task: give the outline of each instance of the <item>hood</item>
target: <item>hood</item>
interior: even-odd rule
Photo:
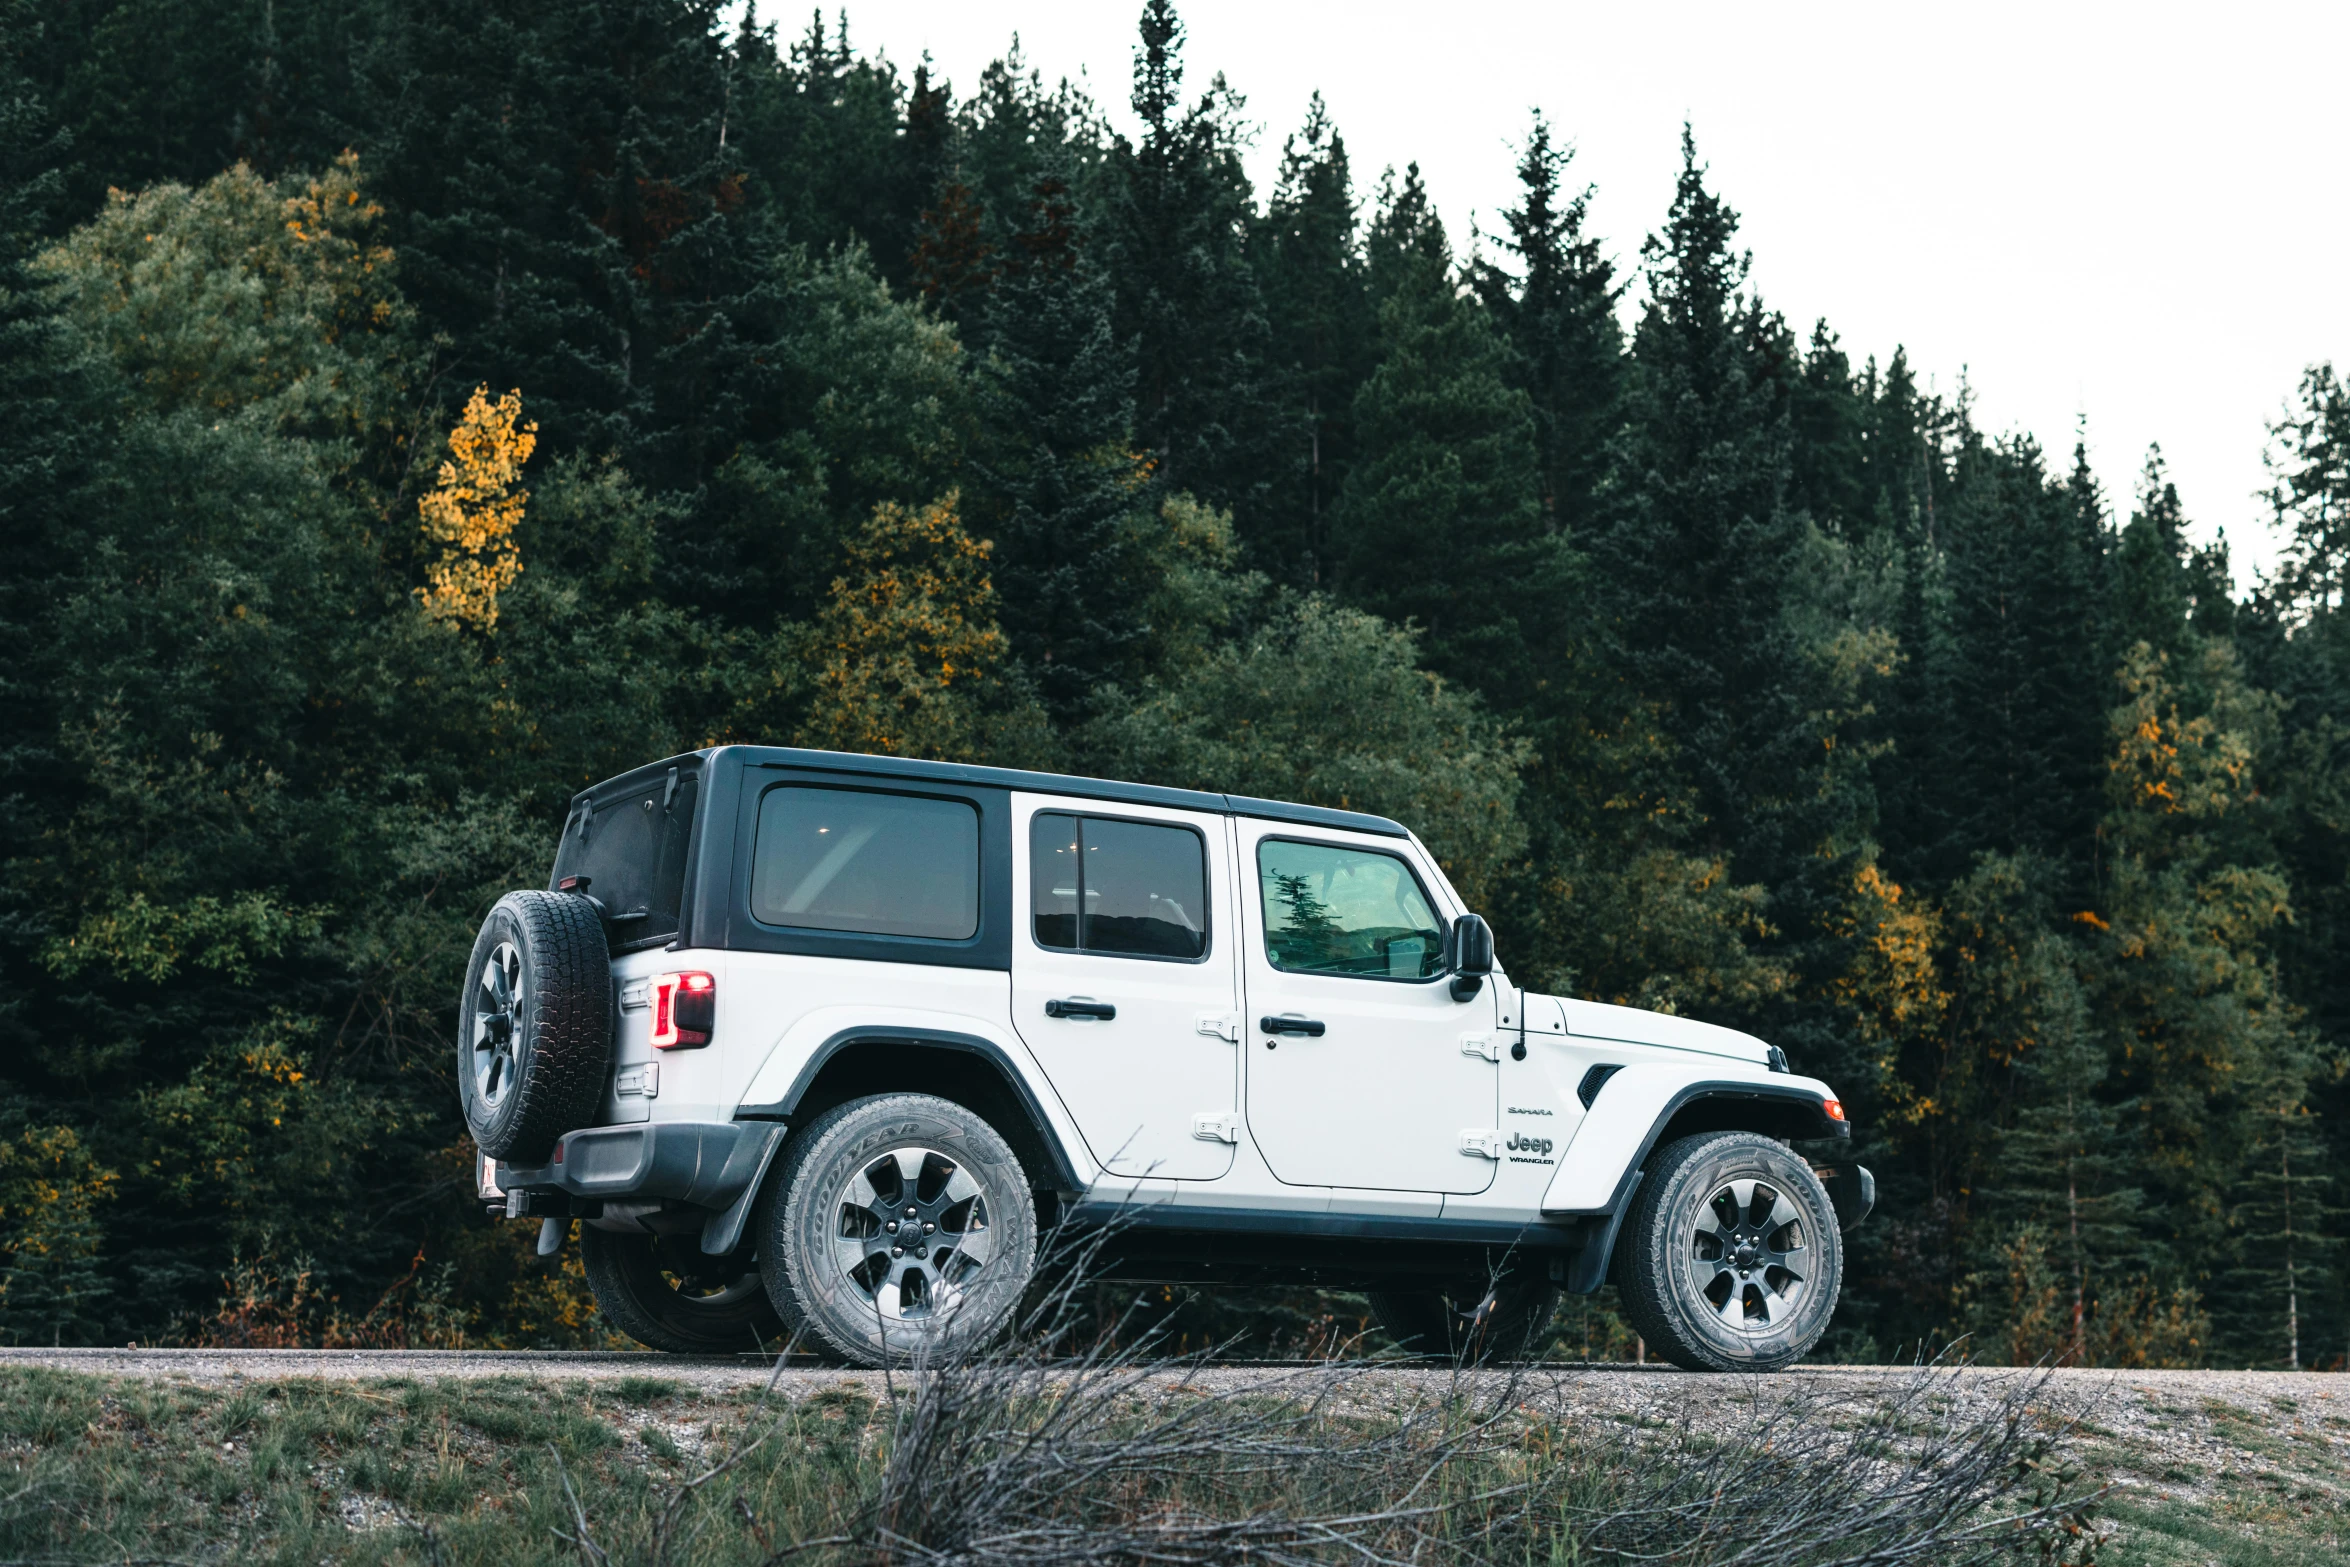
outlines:
[[[1527,1026],[1535,1029],[1550,1007],[1558,1007],[1560,1022],[1551,1030],[1575,1037],[1601,1039],[1725,1057],[1765,1066],[1769,1061],[1769,1048],[1763,1041],[1742,1032],[1680,1016],[1584,1000],[1531,996],[1527,996]]]

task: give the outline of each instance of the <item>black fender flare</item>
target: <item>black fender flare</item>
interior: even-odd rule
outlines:
[[[1633,1194],[1644,1176],[1646,1163],[1666,1129],[1688,1106],[1706,1101],[1775,1101],[1770,1110],[1786,1125],[1791,1112],[1794,1126],[1811,1131],[1811,1137],[1794,1137],[1789,1140],[1850,1140],[1850,1124],[1827,1115],[1822,1094],[1790,1085],[1763,1084],[1747,1081],[1713,1080],[1688,1084],[1675,1093],[1655,1116],[1604,1207],[1575,1213],[1545,1213],[1546,1218],[1583,1217],[1587,1222],[1583,1249],[1566,1271],[1565,1288],[1578,1295],[1592,1293],[1606,1280],[1615,1243]]]
[[[874,1024],[847,1028],[827,1038],[809,1056],[782,1097],[772,1103],[737,1107],[734,1120],[792,1120],[810,1088],[837,1057],[860,1046],[883,1045],[956,1051],[978,1057],[989,1065],[1025,1118],[1050,1169],[1043,1171],[1060,1191],[1079,1194],[1087,1189],[1026,1074],[1002,1045],[978,1035],[935,1029],[899,1029]]]

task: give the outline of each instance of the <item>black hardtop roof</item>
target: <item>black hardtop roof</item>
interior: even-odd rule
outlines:
[[[786,767],[859,776],[951,783],[1226,814],[1397,837],[1410,836],[1401,824],[1372,814],[1226,794],[1023,770],[796,748],[746,745],[714,748],[662,759],[598,783],[574,797],[574,802],[610,792],[623,792],[663,781],[668,770],[690,760],[706,762],[723,751],[737,753],[746,765]]]

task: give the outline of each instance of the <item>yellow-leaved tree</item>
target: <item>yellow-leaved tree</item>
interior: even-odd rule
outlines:
[[[484,385],[476,388],[449,439],[451,457],[441,464],[435,488],[418,501],[424,535],[441,546],[440,557],[426,565],[427,586],[418,593],[427,615],[488,631],[496,627],[499,595],[519,577],[523,567],[514,535],[530,495],[518,485],[521,471],[535,449],[537,424],[520,424],[521,399],[517,388],[491,403]]]
[[[959,515],[959,492],[952,492],[918,510],[884,501],[847,545],[847,572],[832,583],[829,600],[807,633],[804,657],[813,670],[814,697],[798,738],[805,744],[827,749],[974,761],[990,748],[989,698],[998,692],[1007,643],[996,619],[995,592],[987,569],[993,545],[966,532]]]

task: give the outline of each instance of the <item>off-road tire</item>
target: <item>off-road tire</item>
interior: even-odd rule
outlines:
[[[865,1367],[942,1364],[986,1343],[1006,1324],[1036,1270],[1037,1220],[1027,1174],[1014,1151],[986,1120],[953,1101],[922,1094],[894,1094],[855,1099],[825,1112],[792,1134],[755,1218],[763,1277],[784,1329],[814,1351]],[[844,1231],[878,1221],[891,1173],[874,1176],[900,1150],[927,1150],[911,1194],[945,1233],[919,1237],[927,1252],[947,1254],[935,1266],[957,1275],[952,1284],[906,1286],[898,1280],[932,1263],[889,1256],[890,1237]],[[890,1273],[871,1288],[851,1274],[844,1258],[854,1250]],[[954,1213],[952,1168],[979,1189],[982,1206]],[[963,1254],[981,1249],[949,1225],[975,1225],[977,1214],[990,1237],[983,1260]],[[847,1207],[860,1179],[875,1191],[874,1201]],[[931,1288],[932,1314],[921,1317],[918,1293]]]
[[[490,1157],[523,1166],[545,1162],[562,1133],[593,1122],[601,1104],[611,1063],[612,1005],[608,947],[597,908],[581,896],[540,891],[507,893],[490,911],[473,946],[460,996],[457,1049],[461,1104],[477,1146]],[[506,1028],[506,1060],[491,1062],[498,1050],[483,1041],[496,1001],[489,970],[493,957],[509,953],[515,982]]]
[[[1556,1285],[1546,1278],[1517,1275],[1495,1280],[1466,1280],[1456,1286],[1434,1290],[1373,1291],[1366,1296],[1375,1320],[1402,1350],[1415,1356],[1470,1364],[1505,1363],[1537,1358],[1546,1347],[1558,1293]],[[1478,1312],[1490,1293],[1493,1303],[1480,1322]]]
[[[1841,1237],[1831,1201],[1808,1163],[1783,1145],[1753,1132],[1714,1132],[1677,1139],[1650,1155],[1612,1260],[1627,1319],[1653,1352],[1684,1369],[1704,1371],[1774,1371],[1792,1364],[1813,1348],[1830,1324],[1841,1284]],[[1733,1235],[1752,1248],[1752,1268],[1743,1274],[1730,1265],[1742,1254],[1723,1239]],[[1748,1207],[1741,1212],[1735,1191],[1748,1193]],[[1765,1212],[1763,1192],[1774,1198]]]
[[[756,1352],[782,1338],[780,1322],[765,1293],[755,1261],[740,1252],[730,1260],[701,1255],[698,1234],[655,1235],[614,1232],[583,1225],[579,1242],[587,1280],[606,1321],[644,1346],[669,1353],[710,1355]]]

